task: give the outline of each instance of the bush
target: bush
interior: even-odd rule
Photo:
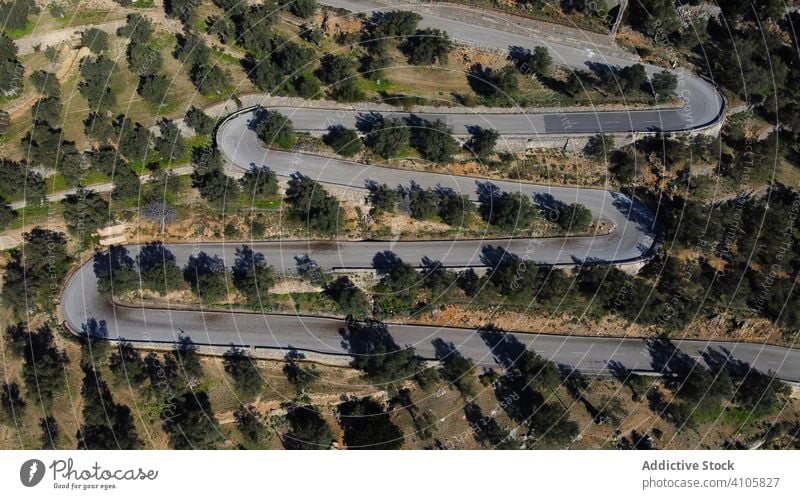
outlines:
[[[272,111],[262,110],[257,113],[256,120],[255,130],[259,138],[269,147],[275,147],[283,149],[290,149],[295,145],[296,138],[292,123],[290,119],[277,111]]]
[[[359,153],[362,149],[362,143],[358,133],[354,130],[346,128],[340,125],[329,127],[327,134],[323,138],[325,144],[332,148],[334,152],[342,156],[351,157]]]

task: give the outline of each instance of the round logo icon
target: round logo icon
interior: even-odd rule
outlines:
[[[20,469],[20,480],[23,485],[27,487],[33,487],[39,484],[43,478],[45,473],[45,466],[43,462],[37,459],[30,459],[23,463]]]

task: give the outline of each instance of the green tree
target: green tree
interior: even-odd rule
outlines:
[[[650,82],[653,93],[663,99],[668,99],[674,97],[678,82],[675,74],[667,70],[663,70],[653,75]]]
[[[93,27],[86,30],[81,33],[81,46],[88,48],[95,54],[99,54],[108,50],[109,42],[108,34],[104,31]]]
[[[263,165],[259,167],[254,167],[248,170],[239,181],[241,187],[244,193],[256,200],[261,200],[269,198],[279,193],[279,186],[276,174],[269,168]]]
[[[253,405],[240,405],[233,413],[237,428],[245,439],[250,442],[257,444],[266,434],[266,428],[264,424],[261,420],[261,415]]]
[[[219,424],[213,412],[208,395],[203,391],[188,391],[168,401],[162,410],[161,417],[163,421],[163,427],[168,436],[171,448],[184,450],[193,449],[211,449],[224,440],[224,436],[219,432]]]
[[[100,228],[104,227],[111,222],[108,202],[94,191],[85,189],[80,189],[75,193],[67,195],[63,201],[63,214],[67,228],[72,235],[82,242],[88,238]]]
[[[213,131],[216,125],[216,120],[208,116],[201,110],[192,105],[186,112],[184,120],[187,126],[193,129],[198,135],[210,135]]]
[[[60,84],[57,76],[53,73],[42,70],[35,70],[30,76],[31,83],[37,91],[47,97],[60,97]]]
[[[187,148],[182,134],[178,126],[172,120],[163,119],[159,124],[160,135],[155,140],[155,147],[163,159],[169,161],[173,161],[177,160],[186,154]]]
[[[170,88],[170,82],[167,77],[162,74],[154,74],[140,77],[137,89],[138,94],[152,104],[161,106],[166,104],[166,98]]]
[[[264,385],[264,380],[257,368],[254,359],[243,350],[232,346],[223,356],[223,363],[225,371],[234,379],[234,387],[239,394],[246,398],[253,398],[261,391]]]
[[[351,157],[359,153],[363,147],[360,137],[356,131],[339,125],[329,127],[327,134],[323,138],[325,144],[332,148],[336,154],[346,157]]]
[[[468,224],[471,216],[475,209],[474,205],[466,194],[460,194],[451,189],[440,188],[437,193],[439,197],[438,208],[438,213],[444,222],[452,226],[456,226],[460,227]]]
[[[290,426],[290,431],[283,435],[283,442],[286,448],[292,450],[325,450],[330,448],[333,441],[333,434],[329,426],[321,416],[319,410],[312,406],[308,405],[301,406],[297,405],[291,408],[287,413],[286,418]]]
[[[193,83],[201,94],[208,96],[213,95],[221,95],[230,85],[230,73],[217,65],[197,65],[190,71],[190,77]]]
[[[477,157],[483,159],[488,157],[494,154],[497,141],[500,135],[495,129],[476,127],[470,129],[471,138],[465,143],[464,147]]]
[[[446,32],[437,29],[428,28],[415,31],[407,40],[403,45],[403,51],[407,55],[409,63],[415,65],[431,65],[437,62],[442,65],[447,63],[448,55],[452,49],[452,42]]]
[[[184,24],[189,24],[194,16],[196,11],[200,4],[200,0],[165,0],[164,5],[164,10],[168,17],[178,19]]]
[[[109,109],[115,105],[116,101],[115,97],[111,90],[111,82],[114,71],[115,63],[103,55],[95,57],[84,57],[81,61],[80,66],[80,70],[83,80],[79,85],[79,91],[87,100],[92,111],[96,112]]]
[[[35,102],[31,109],[32,118],[35,126],[46,126],[57,127],[61,121],[62,105],[58,97],[45,97]]]
[[[246,244],[236,249],[236,256],[232,271],[232,281],[237,290],[245,296],[250,304],[257,305],[264,303],[268,300],[268,291],[275,281],[273,268],[268,265],[263,254],[255,252]]]
[[[283,149],[290,149],[294,146],[296,139],[292,122],[289,118],[277,111],[273,111],[261,110],[257,115],[255,129],[258,136],[268,147],[275,147]]]
[[[359,317],[366,315],[368,308],[367,298],[363,291],[359,288],[346,276],[342,276],[330,283],[325,285],[323,293],[337,303],[339,310],[344,314]]]
[[[520,192],[505,192],[490,183],[479,196],[479,206],[478,211],[482,218],[487,222],[507,230],[518,228],[529,228],[537,217],[537,211],[529,196]]]
[[[390,188],[387,184],[379,184],[376,182],[368,182],[367,186],[369,193],[367,199],[372,207],[370,213],[373,215],[384,213],[392,213],[396,211],[396,206],[400,200],[401,194],[397,189]]]
[[[577,203],[571,203],[571,204],[561,207],[558,214],[557,224],[564,230],[573,233],[581,233],[586,231],[592,223],[593,219],[591,211],[584,205]]]
[[[52,330],[46,324],[35,331],[29,331],[25,322],[7,327],[7,344],[13,345],[13,353],[23,359],[22,376],[27,392],[35,397],[40,404],[46,409],[50,407],[54,398],[65,389],[64,370],[69,361],[66,353],[58,349],[55,345]]]
[[[281,0],[280,2],[282,6],[290,11],[295,16],[303,18],[308,18],[313,15],[317,7],[316,0]]]
[[[88,366],[83,367],[84,376],[81,391],[83,402],[83,424],[79,429],[76,436],[79,449],[96,450],[118,449],[127,450],[139,448],[142,444],[138,437],[130,408],[124,405],[115,403],[110,390],[98,371]]]
[[[445,163],[452,160],[452,156],[460,147],[458,141],[452,137],[450,128],[443,122],[439,120],[434,121],[420,120],[420,122],[414,124],[411,130],[410,143],[420,154],[425,159],[437,163]]]
[[[434,190],[430,189],[423,189],[416,184],[412,184],[408,191],[410,215],[414,218],[420,220],[424,220],[429,219],[438,213],[438,196]]]
[[[396,156],[409,142],[409,132],[408,127],[400,120],[395,118],[391,118],[387,120],[382,120],[374,125],[365,138],[365,144],[376,154],[386,159]]]
[[[332,234],[336,232],[339,224],[344,222],[345,216],[337,199],[328,193],[314,180],[299,173],[294,173],[289,181],[285,199],[289,207],[288,214],[297,221],[305,223],[307,229],[323,234]]]
[[[205,303],[212,303],[221,301],[226,299],[228,293],[227,284],[227,274],[223,260],[218,256],[211,256],[201,251],[197,256],[191,255],[183,271],[184,280],[189,283],[194,293]]]
[[[119,296],[129,291],[139,288],[139,273],[134,267],[134,261],[129,255],[127,248],[123,246],[111,245],[107,251],[96,251],[93,260],[93,267],[97,283],[98,292],[103,296],[108,297]]]
[[[141,279],[142,288],[158,292],[162,295],[173,290],[180,289],[183,284],[183,273],[176,263],[176,259],[172,252],[159,242],[143,244],[136,259]]]
[[[337,413],[340,424],[344,432],[344,442],[348,449],[375,449],[394,450],[398,449],[403,445],[404,437],[399,428],[391,422],[389,414],[385,412],[382,405],[371,398],[367,397],[360,399],[353,399],[340,404],[337,409]]]

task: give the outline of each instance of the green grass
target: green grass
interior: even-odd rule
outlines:
[[[36,25],[35,20],[29,20],[25,27],[16,29],[5,29],[3,30],[8,37],[13,40],[20,38],[29,34],[33,31]]]
[[[17,209],[18,216],[8,225],[7,229],[19,229],[23,228],[23,221],[27,227],[43,221],[51,215],[55,210],[60,211],[60,203],[44,203],[46,204],[35,206],[27,206],[18,210]]]
[[[132,8],[142,8],[140,9],[152,8],[156,5],[155,4],[154,0],[135,0],[131,5]]]
[[[94,24],[105,22],[110,11],[94,9],[83,9],[78,11],[73,15],[67,15],[55,21],[62,26],[80,26]]]

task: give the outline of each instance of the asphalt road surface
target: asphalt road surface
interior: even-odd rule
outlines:
[[[297,241],[254,243],[255,249],[264,253],[269,263],[282,271],[293,271],[299,255],[307,255],[324,268],[336,270],[370,268],[377,252],[390,251],[416,265],[424,256],[455,268],[487,265],[502,249],[541,263],[568,264],[583,262],[610,263],[637,261],[647,254],[653,244],[653,215],[644,206],[622,194],[601,190],[542,186],[512,182],[492,181],[498,188],[527,194],[543,206],[556,201],[582,203],[592,211],[594,218],[610,221],[616,228],[609,234],[579,237],[501,240],[468,240],[404,242],[382,241],[343,242]],[[116,306],[98,295],[91,261],[76,271],[65,287],[60,306],[67,325],[76,332],[90,318],[107,320],[110,338],[124,338],[136,342],[172,342],[183,332],[200,345],[233,345],[296,350],[346,356],[339,333],[345,321],[331,318],[234,312],[187,311]],[[712,85],[699,78],[678,72],[683,108],[588,113],[496,114],[482,116],[466,113],[422,117],[443,119],[460,135],[471,125],[496,128],[501,134],[512,135],[685,130],[712,125],[719,120],[725,104]],[[406,185],[413,180],[424,187],[446,186],[477,199],[479,190],[487,188],[484,179],[388,169],[309,155],[266,150],[249,127],[252,113],[244,113],[227,120],[216,136],[222,153],[239,171],[265,164],[284,177],[298,170],[324,183],[363,188],[366,181]],[[611,364],[637,370],[661,372],[665,369],[664,351],[643,340],[591,337],[573,335],[514,333],[521,343],[554,361],[592,373],[607,372]],[[444,29],[454,38],[496,48],[548,46],[559,64],[581,69],[598,62],[622,67],[634,61],[605,57],[598,51],[545,43],[535,38],[485,28],[423,10],[422,26]],[[706,358],[733,358],[792,381],[800,381],[800,351],[760,344],[695,341],[675,341],[675,347],[703,363]],[[398,345],[412,345],[425,358],[434,358],[433,340],[442,339],[481,365],[497,365],[504,352],[494,349],[474,330],[430,326],[393,324],[388,327]],[[299,130],[322,130],[335,123],[353,126],[364,117],[357,113],[326,110],[286,110]],[[180,265],[199,251],[220,255],[231,266],[235,248],[233,244],[208,243],[192,245],[169,245]],[[379,2],[326,0],[326,4],[361,12],[383,7]],[[401,4],[404,9],[416,10],[415,4]],[[661,69],[647,66],[649,74]]]
[[[67,326],[77,332],[90,317],[107,321],[110,339],[124,338],[138,344],[175,342],[180,334],[187,334],[196,344],[220,346],[232,345],[304,351],[332,355],[348,355],[342,344],[340,330],[346,326],[344,319],[258,313],[191,311],[118,306],[98,295],[91,261],[80,268],[67,283],[60,306]],[[661,372],[669,363],[670,351],[654,347],[643,339],[622,339],[559,334],[537,334],[515,333],[514,337],[529,348],[550,359],[588,373],[607,373],[612,366],[641,371]],[[696,360],[727,358],[744,362],[765,372],[772,371],[785,380],[800,381],[800,351],[760,344],[685,340],[675,342],[675,347]],[[492,349],[476,330],[459,328],[390,324],[389,331],[398,345],[415,347],[418,354],[429,359],[435,358],[434,339],[452,343],[461,354],[474,360],[478,365],[489,366],[503,364],[503,348]],[[181,266],[189,255],[201,250],[222,256],[230,266],[235,245],[206,244],[202,245],[169,245]],[[293,257],[283,262],[275,255],[288,255],[308,249],[305,243],[254,244],[256,250],[265,252],[273,265],[291,267],[294,263]],[[132,256],[139,252],[135,246],[129,246]]]

